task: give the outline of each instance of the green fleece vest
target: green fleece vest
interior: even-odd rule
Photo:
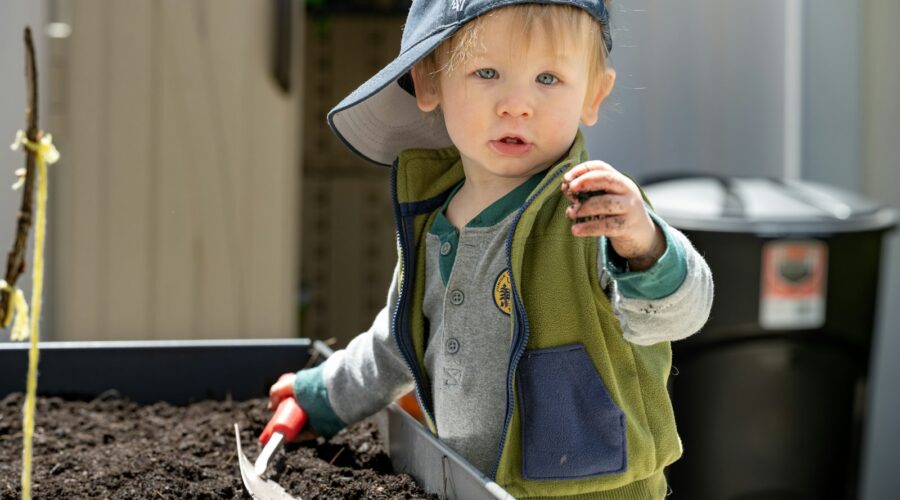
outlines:
[[[666,488],[662,470],[682,454],[666,386],[671,364],[671,350],[668,341],[646,347],[627,342],[597,275],[597,238],[577,238],[571,235],[571,222],[564,213],[570,203],[561,191],[562,173],[588,158],[580,132],[566,157],[550,169],[517,214],[507,246],[514,307],[510,319],[512,345],[508,362],[508,401],[497,401],[507,408],[506,426],[492,479],[518,498],[572,496],[585,499],[628,499],[663,497]],[[411,150],[403,152],[394,167],[392,179],[400,249],[399,300],[392,314],[392,331],[416,381],[417,392],[431,430],[435,432],[430,386],[423,364],[428,332],[421,309],[425,288],[425,245],[427,232],[440,206],[464,174],[457,150],[450,148],[441,150]]]

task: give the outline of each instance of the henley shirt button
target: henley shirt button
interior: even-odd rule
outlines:
[[[456,354],[460,348],[460,344],[458,340],[454,338],[449,338],[446,343],[446,350],[448,354]]]
[[[453,305],[461,305],[464,301],[464,295],[462,291],[456,289],[450,292],[450,300]]]
[[[448,255],[451,251],[452,250],[452,246],[450,242],[443,242],[441,246],[440,247],[440,254],[444,256]]]

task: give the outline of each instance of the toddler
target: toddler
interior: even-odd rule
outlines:
[[[270,404],[293,395],[307,412],[312,430],[325,436],[374,413],[414,388],[429,430],[517,498],[640,499],[665,497],[667,488],[663,470],[683,453],[666,387],[671,364],[670,342],[696,333],[708,318],[713,292],[709,268],[687,239],[655,214],[634,181],[603,161],[590,161],[579,126],[592,126],[616,79],[606,60],[611,44],[608,6],[601,0],[413,0],[404,31],[400,55],[331,111],[327,119],[335,132],[353,151],[373,162],[391,166],[399,260],[383,310],[370,327],[318,367],[301,371],[271,386]]]

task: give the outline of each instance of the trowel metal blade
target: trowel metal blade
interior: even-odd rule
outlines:
[[[301,500],[290,495],[279,485],[273,481],[264,479],[259,476],[255,473],[253,463],[243,454],[241,444],[239,428],[237,423],[235,423],[235,431],[237,447],[237,452],[239,461],[242,480],[245,487],[252,497],[257,500]]]

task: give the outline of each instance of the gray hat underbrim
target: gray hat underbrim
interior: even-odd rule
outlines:
[[[417,107],[414,96],[400,86],[397,81],[410,70],[414,64],[426,56],[460,27],[461,23],[454,23],[429,35],[404,52],[344,99],[327,114],[328,124],[341,141],[355,153],[367,160],[384,165],[391,165],[402,150],[412,147],[441,148],[452,146],[452,142],[446,130],[442,116],[438,113],[426,114]]]
[[[452,146],[441,112],[423,113],[418,107],[405,79],[403,87],[397,81],[407,74],[412,66],[432,51],[467,22],[491,10],[522,3],[568,5],[584,9],[605,26],[603,35],[606,48],[612,47],[608,29],[608,14],[603,0],[455,0],[451,1],[413,0],[401,42],[401,52],[395,59],[344,99],[328,113],[327,120],[332,130],[345,145],[362,158],[378,164],[391,165],[403,150],[413,148],[442,148]]]

